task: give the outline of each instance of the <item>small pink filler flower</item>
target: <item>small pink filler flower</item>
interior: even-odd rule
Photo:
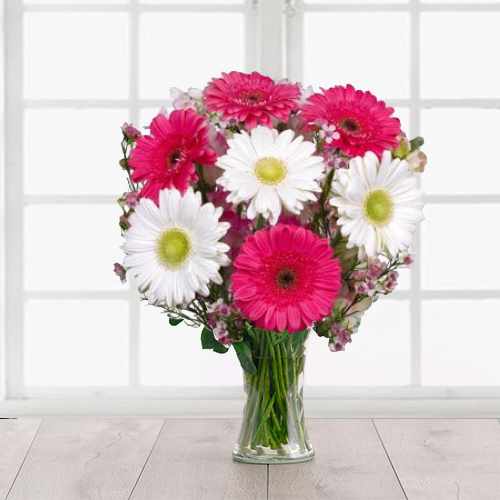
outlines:
[[[130,156],[129,163],[133,170],[132,179],[136,182],[145,182],[144,186],[140,193],[140,197],[147,197],[158,203],[158,194],[161,189],[168,188],[174,188],[184,193],[192,182],[197,181],[195,163],[211,166],[215,163],[217,156],[208,143],[208,128],[205,120],[191,109],[174,110],[168,117],[161,113],[154,118],[150,126],[151,135],[140,137]]]
[[[321,238],[311,231],[299,226],[280,224],[268,229],[263,229],[248,237],[234,263],[235,270],[232,276],[232,289],[236,307],[258,327],[269,330],[295,332],[305,329],[321,318],[330,314],[334,302],[338,295],[341,285],[341,267],[326,239]]]
[[[133,142],[139,139],[142,135],[140,131],[131,124],[125,122],[122,126],[121,128],[124,135],[128,140]]]
[[[233,119],[244,123],[246,127],[252,128],[258,125],[271,126],[273,117],[283,121],[287,121],[291,112],[297,109],[300,90],[298,85],[287,83],[276,83],[270,78],[255,72],[249,74],[233,71],[229,73],[223,73],[221,78],[213,79],[204,92],[204,102],[207,109],[212,112],[220,112],[225,120]]]

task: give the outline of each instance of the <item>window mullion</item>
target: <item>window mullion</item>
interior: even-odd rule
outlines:
[[[303,28],[304,24],[303,15],[303,0],[286,0],[286,6],[285,10],[286,20],[286,77],[292,81],[303,81],[303,47],[304,43]]]
[[[130,118],[133,124],[139,124],[139,45],[139,9],[138,0],[130,0],[129,46],[130,69],[129,72],[129,108]],[[134,287],[130,285],[128,294],[129,310],[129,386],[135,388],[139,385],[140,375],[139,358],[140,360],[140,343],[139,339],[140,319],[140,302],[138,298],[138,294]]]
[[[410,340],[411,344],[410,353],[410,380],[412,385],[420,386],[422,382],[422,362],[421,358],[422,352],[422,335],[421,328],[422,324],[421,315],[422,311],[421,296],[421,234],[421,228],[417,227],[414,237],[414,248],[417,254],[415,261],[411,268],[410,329]],[[410,75],[410,130],[412,137],[420,134],[420,115],[421,111],[420,92],[420,13],[418,0],[411,0],[410,9]]]
[[[23,281],[23,244],[24,222],[23,197],[23,128],[24,112],[22,103],[23,81],[23,67],[22,2],[14,0],[6,0],[5,33],[6,57],[9,69],[6,74],[5,92],[6,118],[8,125],[5,130],[5,168],[5,184],[9,188],[5,190],[6,212],[6,268],[5,280],[6,286],[6,354],[6,397],[18,397],[23,395],[24,387],[23,352],[24,328],[23,330],[24,308]]]
[[[258,67],[261,72],[276,79],[281,79],[284,75],[284,40],[283,11],[284,7],[283,0],[260,0],[258,4],[257,27],[257,57]]]
[[[3,36],[0,41],[0,72],[1,76],[0,85],[0,150],[5,152],[5,87],[5,62],[4,58],[5,50],[5,41]],[[2,188],[0,191],[0,276],[5,276],[5,247],[6,243],[5,222],[5,192]],[[2,319],[0,326],[0,401],[5,398],[6,389],[5,354],[5,347],[6,343],[5,334],[6,330],[4,320]],[[0,319],[5,318],[5,301],[6,289],[5,284],[0,287]],[[5,186],[5,167],[4,156],[0,154],[0,186]],[[0,2],[0,25],[5,27],[4,13],[4,2]]]
[[[257,38],[256,40],[257,25],[258,0],[246,0],[245,7],[245,59],[244,63],[246,71],[252,71],[257,69]]]

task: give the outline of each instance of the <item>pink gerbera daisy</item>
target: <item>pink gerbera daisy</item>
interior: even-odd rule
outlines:
[[[272,126],[271,118],[273,117],[283,121],[287,121],[291,112],[297,109],[300,92],[298,85],[285,83],[276,83],[270,78],[255,72],[249,74],[233,71],[229,73],[223,73],[221,78],[213,79],[204,92],[204,104],[209,111],[222,113],[224,119],[228,120],[233,119],[244,123],[248,129],[257,125]]]
[[[306,328],[330,313],[341,286],[341,267],[326,239],[321,238],[311,231],[299,226],[280,224],[271,228],[263,229],[248,237],[234,263],[234,272],[232,276],[232,288],[235,304],[243,314],[257,326],[266,330],[296,332]]]
[[[336,86],[310,96],[302,109],[302,116],[307,123],[325,123],[336,126],[336,133],[332,140],[327,146],[337,148],[349,156],[362,156],[368,151],[372,151],[380,157],[383,151],[392,149],[398,145],[398,137],[401,132],[399,119],[392,116],[394,109],[385,105],[384,101],[378,101],[373,94],[355,89],[352,85]]]
[[[156,115],[150,126],[150,135],[141,137],[132,152],[129,160],[129,164],[133,170],[132,178],[134,182],[145,182],[139,196],[158,201],[158,194],[161,189],[168,188],[174,188],[184,193],[192,182],[197,180],[195,164],[214,165],[218,155],[210,148],[208,141],[208,128],[205,120],[192,109],[174,110],[168,117],[163,114]]]

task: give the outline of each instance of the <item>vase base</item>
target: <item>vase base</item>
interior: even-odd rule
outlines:
[[[281,464],[304,463],[312,460],[314,456],[314,451],[312,448],[304,451],[291,453],[285,449],[275,450],[267,448],[259,448],[245,451],[236,448],[233,452],[233,461],[241,463],[254,464]]]

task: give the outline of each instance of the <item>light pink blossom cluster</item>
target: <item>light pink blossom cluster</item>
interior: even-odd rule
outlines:
[[[398,267],[402,267],[411,265],[413,261],[412,255],[402,255],[393,262],[384,262],[379,259],[369,259],[366,264],[366,267],[354,270],[351,274],[349,282],[351,289],[357,294],[372,297],[377,293],[386,294],[390,293],[397,287],[399,274],[395,269]]]
[[[345,346],[352,341],[351,337],[352,333],[348,328],[338,323],[334,323],[331,328],[331,335],[328,345],[331,352],[345,351]]]
[[[208,317],[208,323],[212,330],[217,341],[225,345],[229,345],[233,343],[233,339],[230,333],[230,325],[240,328],[243,326],[243,322],[242,322],[238,312],[233,305],[229,305],[221,298],[211,304],[207,307]]]

